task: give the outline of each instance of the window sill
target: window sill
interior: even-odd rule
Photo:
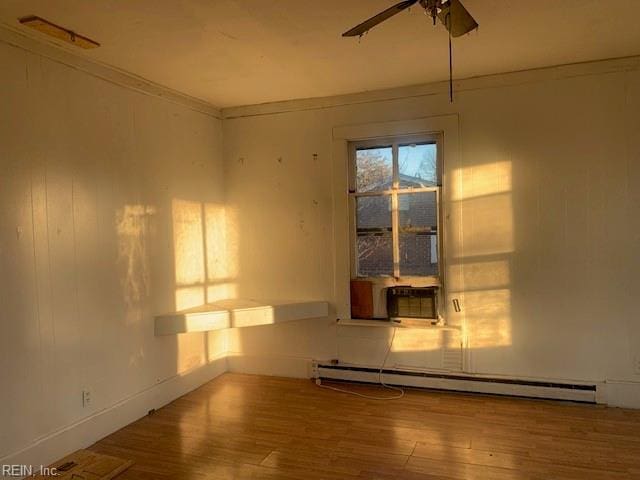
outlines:
[[[417,320],[393,320],[395,321],[385,320],[357,319],[338,319],[336,322],[338,326],[351,327],[363,327],[386,328],[422,329],[431,330],[453,330],[460,331],[461,327],[438,324],[434,325],[427,321]]]

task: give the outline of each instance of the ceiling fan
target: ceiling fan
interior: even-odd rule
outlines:
[[[343,37],[361,37],[371,29],[384,21],[418,3],[432,19],[434,26],[438,19],[445,27],[449,33],[449,75],[450,98],[453,102],[452,67],[452,54],[451,37],[458,37],[474,30],[478,27],[478,23],[462,4],[460,0],[404,0],[368,19],[342,34]]]

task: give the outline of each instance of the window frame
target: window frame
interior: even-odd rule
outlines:
[[[350,243],[349,247],[350,255],[350,278],[354,280],[366,280],[382,286],[409,285],[416,287],[438,287],[441,291],[444,285],[445,264],[443,217],[443,133],[430,133],[414,135],[401,135],[352,141],[348,142],[348,155],[349,161],[348,172],[349,223]],[[438,275],[424,276],[409,275],[405,276],[400,275],[399,259],[400,255],[399,228],[399,195],[421,193],[424,192],[435,192],[437,205],[436,222],[437,235]],[[393,274],[389,276],[358,276],[356,207],[357,197],[378,196],[387,196],[391,197],[391,212],[393,263]],[[409,144],[436,144],[436,187],[400,187],[399,168],[399,147]],[[356,153],[358,149],[377,148],[392,148],[392,185],[391,189],[366,192],[357,192]]]

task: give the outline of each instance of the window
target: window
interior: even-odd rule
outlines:
[[[350,143],[351,156],[350,185],[352,247],[352,278],[389,279],[398,284],[440,285],[441,280],[439,257],[442,244],[439,233],[440,217],[441,167],[440,136],[402,137]]]

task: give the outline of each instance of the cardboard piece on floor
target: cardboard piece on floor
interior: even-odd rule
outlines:
[[[52,478],[66,480],[109,480],[114,478],[132,465],[133,461],[96,453],[86,450],[79,450],[52,464],[49,468],[48,474],[40,474],[33,477],[42,479],[47,478]],[[51,473],[51,468],[55,468],[56,476]]]

